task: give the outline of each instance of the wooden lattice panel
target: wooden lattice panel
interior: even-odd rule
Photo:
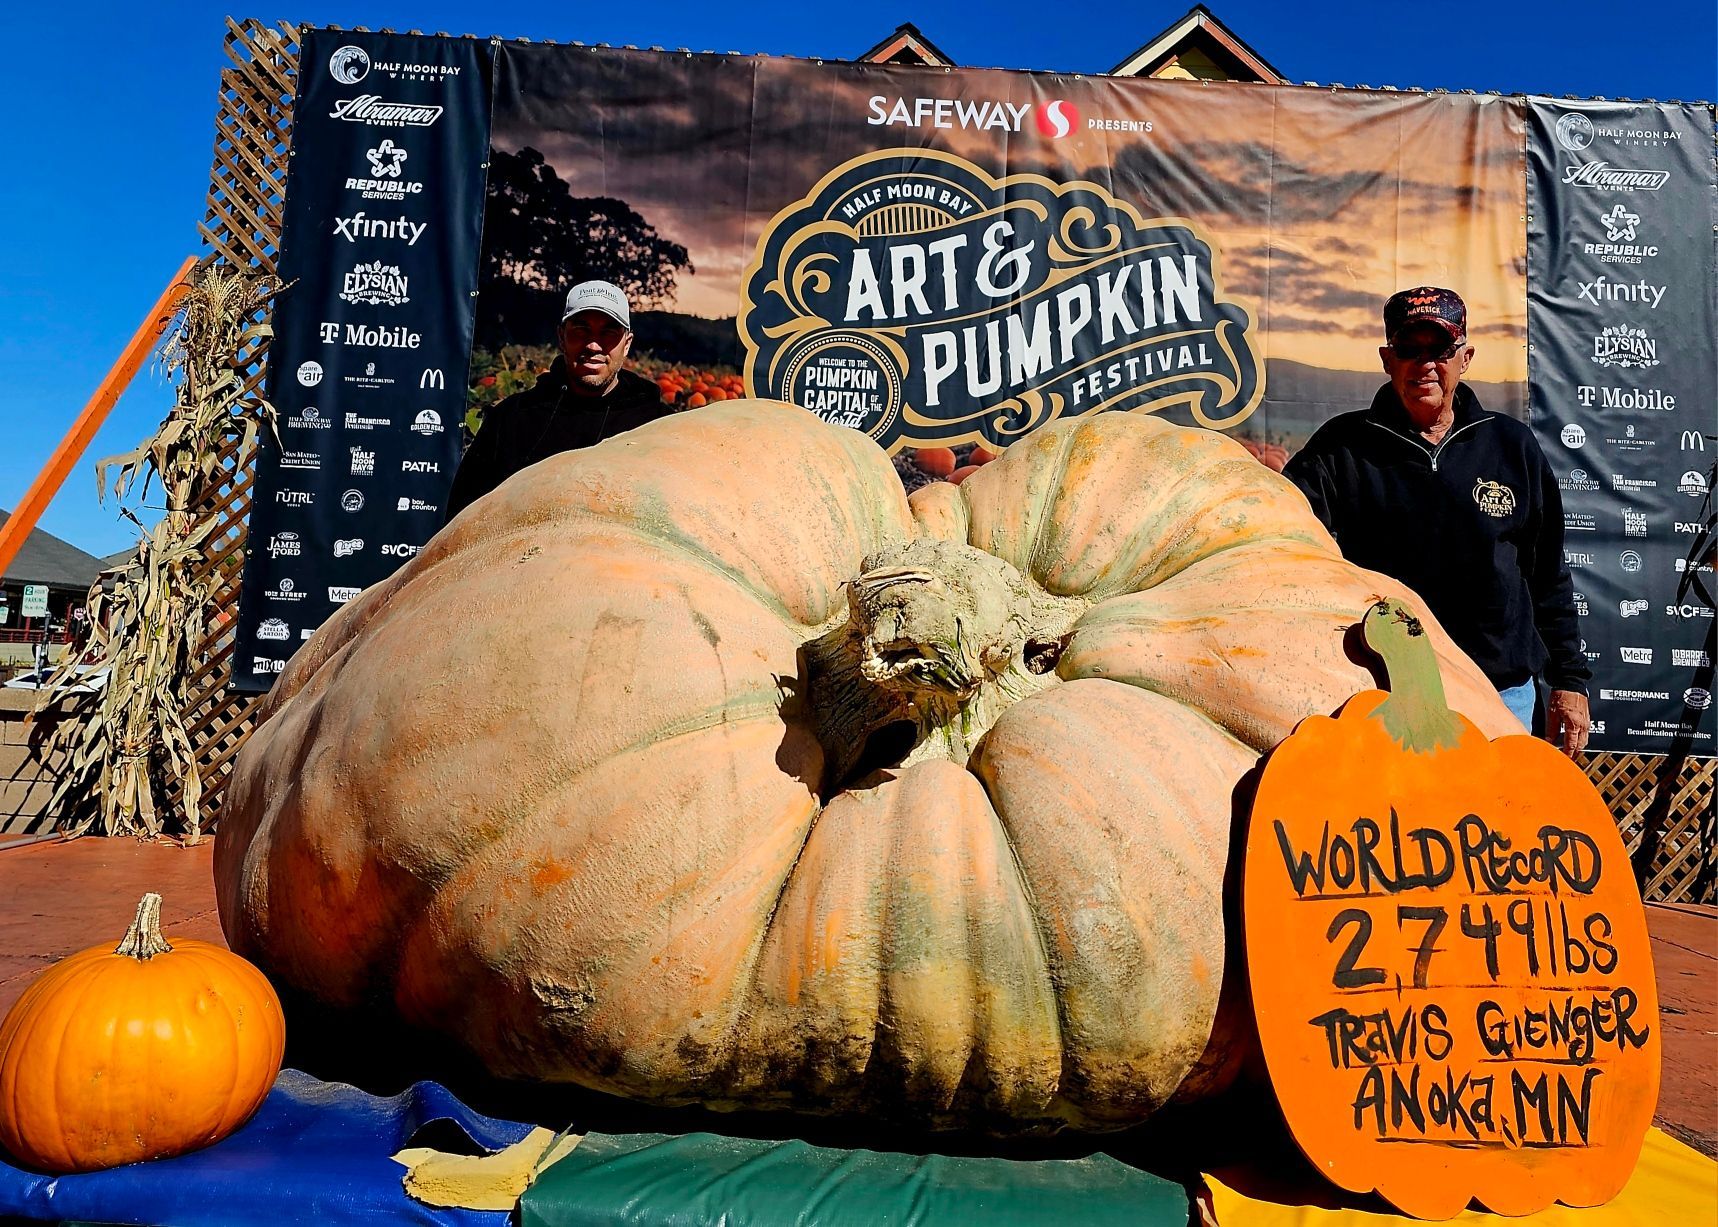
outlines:
[[[281,228],[299,47],[295,26],[228,19],[225,47],[233,66],[222,72],[208,208],[199,229],[209,250],[204,262],[273,275]],[[1718,838],[1714,829],[1718,787],[1718,760],[1672,760],[1657,755],[1595,754],[1583,763],[1617,820],[1648,899],[1718,903]],[[242,453],[236,442],[221,454],[221,477],[196,510],[201,519],[216,518],[202,574],[215,578],[214,616],[185,715],[204,777],[203,814],[204,827],[212,826],[232,761],[249,734],[259,699],[229,689],[254,456]],[[239,358],[247,395],[261,396],[269,343],[262,338]]]

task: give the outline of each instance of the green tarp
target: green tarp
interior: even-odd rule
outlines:
[[[1197,1220],[1188,1188],[1100,1155],[1074,1159],[1012,1160],[824,1148],[799,1141],[771,1141],[702,1134],[592,1134],[526,1191],[519,1208],[521,1227],[927,1227],[944,1224],[982,1224],[986,1227],[1122,1227],[1183,1227]]]

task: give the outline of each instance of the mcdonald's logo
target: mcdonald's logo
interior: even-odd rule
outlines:
[[[419,389],[445,389],[445,378],[442,368],[425,368],[420,376]]]
[[[1697,430],[1687,429],[1681,432],[1680,449],[1684,451],[1704,451],[1704,435]]]

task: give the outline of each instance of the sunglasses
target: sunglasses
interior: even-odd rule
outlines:
[[[1417,342],[1401,340],[1391,343],[1389,347],[1397,359],[1408,362],[1430,361],[1440,363],[1453,360],[1466,344],[1461,340],[1430,342]]]

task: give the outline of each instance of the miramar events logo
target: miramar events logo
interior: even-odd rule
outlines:
[[[996,178],[953,154],[924,149],[879,151],[846,162],[771,222],[746,270],[740,324],[748,394],[793,401],[829,421],[863,431],[890,450],[980,440],[1003,444],[1055,419],[1111,409],[1155,411],[1182,405],[1201,426],[1229,429],[1253,414],[1264,392],[1252,312],[1222,294],[1218,249],[1196,226],[1182,219],[1147,218],[1093,182],[1058,183],[1035,174]]]

